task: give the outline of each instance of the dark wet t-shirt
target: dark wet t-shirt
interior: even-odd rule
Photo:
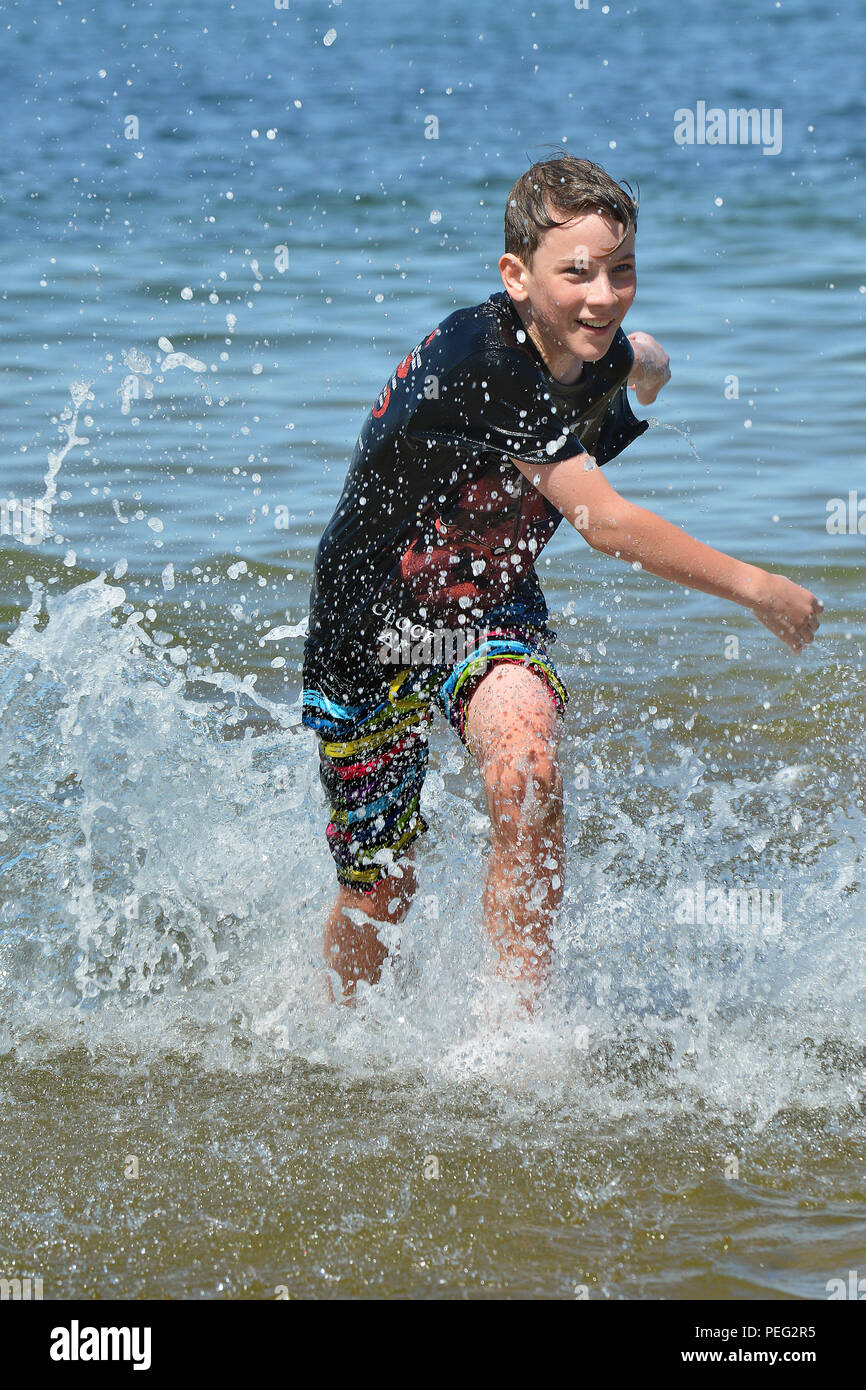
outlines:
[[[411,623],[430,629],[460,624],[489,625],[491,619],[543,623],[548,613],[534,567],[535,560],[563,518],[510,461],[515,455],[541,467],[587,452],[602,466],[648,428],[633,415],[627,396],[627,379],[635,358],[627,336],[619,328],[607,354],[598,362],[585,362],[580,379],[572,385],[559,384],[550,374],[505,291],[480,304],[454,312],[401,361],[368,415],[356,444],[340,500],[317,549],[304,658],[304,723],[317,727],[380,700],[394,675],[376,659],[381,632]]]

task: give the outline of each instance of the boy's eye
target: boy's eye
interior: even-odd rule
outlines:
[[[624,262],[614,267],[613,274],[634,272],[635,266],[633,262]],[[585,275],[588,271],[588,267],[576,266],[571,267],[567,267],[564,272],[568,275]]]

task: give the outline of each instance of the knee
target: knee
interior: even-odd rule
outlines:
[[[385,873],[371,890],[366,892],[345,887],[340,890],[341,905],[360,909],[365,915],[378,922],[399,923],[406,916],[417,889],[417,882],[413,861],[409,858],[404,858],[388,866],[389,872]]]
[[[532,740],[498,750],[484,767],[484,781],[494,834],[512,842],[523,830],[543,832],[558,824],[562,802],[562,781],[554,751],[545,740]]]
[[[411,859],[405,858],[393,864],[387,874],[380,880],[371,896],[376,900],[375,916],[393,923],[400,922],[407,914],[417,889],[417,881],[414,864]]]

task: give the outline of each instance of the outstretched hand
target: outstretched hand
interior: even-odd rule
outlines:
[[[654,337],[648,334],[638,331],[628,335],[635,354],[635,362],[628,380],[629,387],[636,391],[638,402],[642,405],[649,405],[655,400],[659,392],[671,377],[669,356]]]
[[[820,624],[818,615],[823,611],[824,605],[814,594],[783,576],[766,573],[759,601],[751,606],[751,610],[758,620],[783,641],[796,653],[814,641],[814,636]]]

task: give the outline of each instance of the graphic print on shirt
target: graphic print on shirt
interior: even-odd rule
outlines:
[[[540,493],[509,463],[498,463],[480,478],[463,483],[447,516],[436,516],[431,529],[418,536],[400,558],[400,578],[429,617],[475,609],[475,617],[508,598],[554,532],[560,517],[552,512]]]
[[[404,381],[411,371],[418,369],[421,365],[420,353],[437,335],[440,331],[438,327],[430,333],[426,339],[409,353],[398,365],[392,377],[380,393],[371,411],[372,416],[377,419],[381,418],[387,410],[390,403],[392,390],[396,389],[398,381]]]

